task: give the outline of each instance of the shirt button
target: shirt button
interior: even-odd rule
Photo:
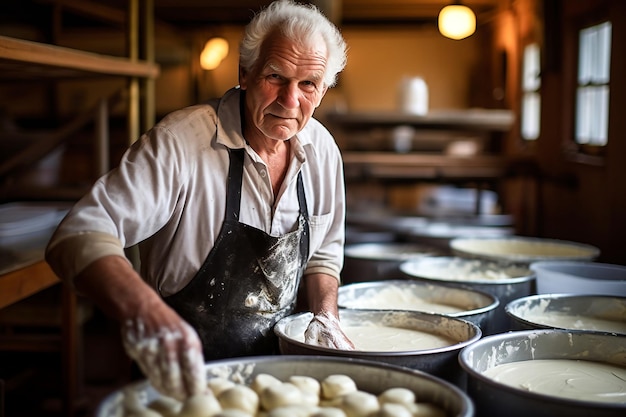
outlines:
[[[267,171],[263,169],[261,170],[260,171],[260,175],[261,177],[265,178],[267,174]]]

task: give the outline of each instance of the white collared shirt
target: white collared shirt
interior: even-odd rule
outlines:
[[[98,258],[112,254],[124,255],[123,248],[139,244],[141,253],[141,270],[143,278],[164,296],[177,292],[193,278],[206,258],[219,234],[224,217],[229,160],[227,148],[245,148],[240,221],[260,229],[273,236],[285,234],[295,228],[299,210],[296,186],[297,174],[301,169],[309,215],[310,233],[309,261],[305,273],[325,273],[338,278],[343,262],[345,199],[343,168],[340,152],[332,136],[317,120],[313,119],[292,140],[290,165],[278,195],[274,196],[266,165],[242,137],[239,105],[240,89],[231,89],[219,100],[172,112],[139,139],[125,154],[118,167],[97,181],[89,193],[77,203],[60,225],[49,244],[46,259],[58,275],[69,282],[83,269]]]

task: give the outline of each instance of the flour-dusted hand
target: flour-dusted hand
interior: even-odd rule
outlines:
[[[342,350],[354,350],[354,345],[345,334],[341,328],[338,318],[329,313],[322,313],[314,315],[305,332],[305,343],[313,345],[332,348]]]
[[[138,365],[155,389],[165,395],[178,399],[183,400],[192,395],[206,391],[206,380],[201,342],[195,330],[185,322],[181,322],[178,327],[172,328],[163,326],[152,329],[140,318],[126,320],[122,326],[122,336],[124,348],[128,354]]]

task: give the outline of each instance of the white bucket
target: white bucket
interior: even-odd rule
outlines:
[[[425,115],[428,113],[429,101],[428,86],[422,77],[407,77],[402,80],[400,87],[400,107],[403,112],[419,115]]]

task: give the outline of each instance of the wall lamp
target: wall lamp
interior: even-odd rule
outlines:
[[[229,51],[228,42],[223,38],[219,37],[215,37],[207,41],[200,55],[200,65],[205,70],[212,70],[218,67],[222,61],[227,55]]]
[[[473,11],[468,7],[460,4],[460,2],[443,7],[438,16],[438,27],[441,34],[449,38],[457,40],[463,39],[473,34],[476,28],[476,17]]]

